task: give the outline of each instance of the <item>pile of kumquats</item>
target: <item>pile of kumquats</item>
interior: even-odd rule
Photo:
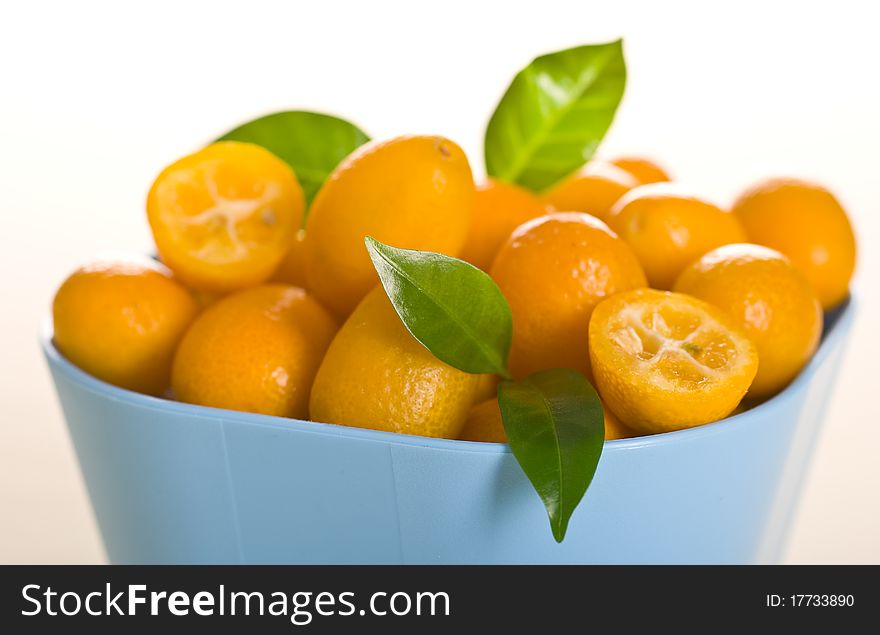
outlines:
[[[619,42],[587,46],[539,57],[513,81],[486,129],[486,171],[490,176],[475,183],[469,159],[456,143],[442,136],[418,135],[371,141],[358,127],[335,117],[300,111],[277,113],[248,123],[164,167],[149,189],[145,208],[156,246],[156,256],[87,263],[64,280],[54,299],[54,344],[67,359],[91,375],[122,388],[197,405],[416,435],[510,444],[522,464],[519,444],[548,442],[548,452],[566,452],[550,443],[577,434],[594,446],[610,439],[667,432],[714,422],[775,395],[793,380],[818,348],[825,312],[846,300],[857,253],[853,230],[840,201],[820,184],[792,178],[769,178],[744,191],[729,208],[719,207],[645,156],[585,160],[609,127],[622,93],[626,70]],[[546,87],[539,77],[555,80],[569,99],[550,120],[533,102]],[[593,83],[560,82],[558,69],[592,74]],[[536,397],[575,405],[541,412],[531,406]],[[531,478],[539,466],[522,465]],[[543,431],[535,442],[529,426]]]

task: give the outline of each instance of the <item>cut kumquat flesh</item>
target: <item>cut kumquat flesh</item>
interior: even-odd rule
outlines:
[[[272,274],[286,253],[300,224],[304,205],[302,190],[289,166],[266,150],[256,145],[236,142],[221,142],[209,146],[172,164],[161,173],[150,190],[147,205],[148,217],[160,256],[182,281],[192,288],[206,291],[227,292],[262,282]]]
[[[697,426],[723,418],[735,409],[746,393],[757,371],[758,357],[755,346],[737,326],[720,309],[688,295],[645,289],[615,295],[599,304],[594,311],[589,325],[589,347],[593,372],[599,392],[606,404],[625,425],[640,433],[656,433]]]

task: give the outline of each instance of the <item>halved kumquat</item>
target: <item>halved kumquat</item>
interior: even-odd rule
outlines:
[[[698,426],[724,418],[735,409],[747,392],[758,369],[758,350],[741,329],[719,308],[687,295],[648,289],[640,289],[618,294],[600,303],[593,312],[589,328],[589,347],[593,373],[603,401],[625,425],[637,432],[651,434]]]
[[[183,158],[166,168],[157,178],[149,192],[147,202],[148,218],[161,260],[189,287],[203,291],[228,292],[263,282],[271,276],[288,250],[301,223],[304,205],[302,190],[291,168],[270,152],[254,144],[228,141],[216,143]]]

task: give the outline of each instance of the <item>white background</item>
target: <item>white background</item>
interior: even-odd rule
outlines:
[[[55,287],[72,268],[106,249],[142,252],[151,247],[143,210],[145,192],[161,167],[243,120],[278,109],[303,108],[333,112],[352,119],[376,138],[408,133],[441,133],[461,142],[480,173],[483,126],[511,77],[535,55],[569,46],[624,36],[630,73],[625,101],[601,153],[633,152],[658,157],[682,180],[723,203],[758,176],[785,173],[815,178],[831,186],[853,214],[861,249],[856,289],[860,312],[787,553],[788,562],[880,562],[880,420],[877,398],[880,250],[880,90],[877,78],[880,44],[870,2],[586,2],[299,2],[177,2],[3,2],[0,9],[0,389],[0,562],[96,562],[105,558],[37,341],[38,325],[45,316]]]

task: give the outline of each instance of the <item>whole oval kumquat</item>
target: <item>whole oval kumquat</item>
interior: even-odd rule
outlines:
[[[550,214],[525,223],[514,232],[496,256],[490,274],[508,300],[513,320],[513,335],[509,364],[514,377],[523,377],[537,371],[552,368],[569,368],[589,373],[587,329],[593,309],[603,299],[616,293],[646,285],[645,276],[632,250],[601,221],[588,214],[568,212]]]
[[[315,374],[338,326],[334,317],[302,288],[277,284],[265,284],[229,295],[208,307],[194,322],[179,345],[173,364],[172,385],[174,396],[181,401],[205,406],[302,419],[307,418],[309,394]]]
[[[609,218],[609,225],[632,248],[642,265],[651,287],[670,290],[679,272],[696,258],[721,245],[746,241],[746,236],[736,216],[699,197],[686,193],[678,185],[658,183],[636,188],[620,199],[613,208]]]
[[[801,180],[786,178],[777,178],[764,181],[754,186],[740,196],[732,208],[744,227],[749,240],[776,250],[787,256],[813,286],[824,309],[832,308],[845,298],[856,264],[856,240],[850,221],[840,202],[826,189],[816,184]]]
[[[154,261],[144,258],[94,262],[78,269],[66,279],[56,293],[53,304],[54,342],[60,352],[80,368],[109,383],[131,390],[152,395],[159,395],[168,388],[173,356],[179,341],[198,312],[198,307],[192,295],[176,281],[168,268]]]
[[[760,363],[748,397],[757,399],[769,397],[787,385],[809,360],[817,348],[822,330],[823,316],[820,304],[812,287],[803,275],[780,253],[772,249],[750,244],[732,244],[715,249],[694,262],[681,273],[674,286],[675,291],[688,294],[706,301],[724,310],[756,345]]]

